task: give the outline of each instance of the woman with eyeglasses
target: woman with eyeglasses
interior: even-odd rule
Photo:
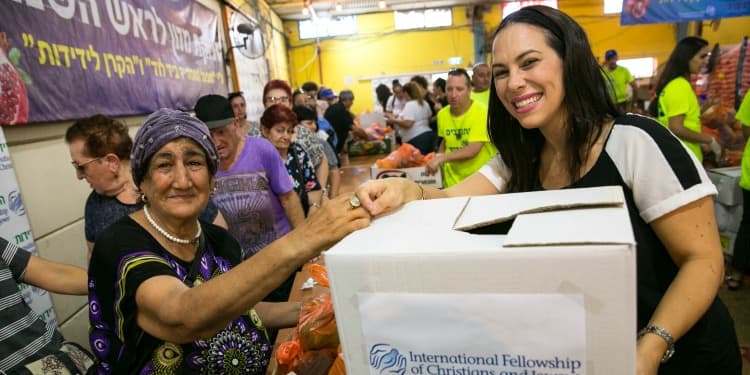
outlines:
[[[692,36],[681,39],[671,54],[659,78],[656,86],[655,97],[649,107],[650,114],[675,134],[691,152],[696,155],[699,161],[703,161],[702,144],[708,145],[716,158],[721,156],[721,147],[713,136],[702,133],[701,124],[701,107],[690,83],[690,74],[698,74],[708,64],[710,48],[707,41],[701,38]]]
[[[100,114],[77,121],[66,130],[65,138],[78,180],[86,180],[92,189],[86,202],[84,215],[85,227],[85,236],[87,243],[89,260],[97,237],[101,231],[122,217],[139,210],[142,206],[137,189],[132,179],[130,161],[130,155],[132,140],[125,125],[121,122]],[[211,202],[201,214],[200,219],[224,227],[226,224],[217,207]]]

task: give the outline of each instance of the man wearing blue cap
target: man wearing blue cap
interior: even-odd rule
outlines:
[[[605,61],[603,65],[603,71],[611,83],[611,93],[619,110],[623,113],[627,112],[631,109],[630,105],[635,99],[637,88],[634,78],[628,69],[617,64],[618,58],[617,52],[612,49],[605,52]],[[631,85],[633,101],[628,101],[627,85]]]

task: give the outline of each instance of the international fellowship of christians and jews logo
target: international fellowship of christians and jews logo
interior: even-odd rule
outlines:
[[[21,196],[17,191],[11,191],[8,196],[8,200],[9,200],[8,204],[11,211],[15,213],[19,216],[24,216],[25,212]]]
[[[383,343],[373,344],[370,350],[369,357],[369,362],[371,367],[379,371],[380,374],[393,374],[404,375],[406,371],[407,363],[406,357],[400,353],[397,349],[392,347],[388,344]]]

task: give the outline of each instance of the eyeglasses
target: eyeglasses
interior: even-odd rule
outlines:
[[[271,97],[266,97],[265,100],[268,103],[278,103],[276,102],[286,103],[289,101],[289,97],[287,96],[278,96],[280,97],[273,96],[269,96]]]
[[[87,165],[93,162],[101,159],[103,157],[98,157],[85,162],[81,164],[79,164],[75,161],[71,161],[71,163],[75,169],[77,173],[84,174],[85,174],[85,170]]]

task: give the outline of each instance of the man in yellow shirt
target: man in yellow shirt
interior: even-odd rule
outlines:
[[[474,102],[479,102],[488,108],[491,79],[492,78],[489,66],[485,63],[477,63],[472,69],[472,77],[471,79],[472,89],[470,97]]]
[[[634,98],[637,88],[634,78],[628,69],[617,64],[618,58],[617,52],[614,50],[608,50],[605,54],[605,61],[603,65],[603,69],[606,76],[610,81],[612,86],[611,87],[613,97],[619,110],[623,113],[628,112],[631,108],[632,100],[628,101],[627,85],[631,85],[633,96]]]
[[[446,94],[450,104],[442,109],[437,113],[438,135],[443,138],[436,155],[426,166],[427,172],[433,174],[442,167],[444,187],[449,187],[458,183],[482,167],[497,151],[490,141],[487,129],[487,106],[470,99],[471,81],[465,69],[457,69],[450,72],[446,84]]]

